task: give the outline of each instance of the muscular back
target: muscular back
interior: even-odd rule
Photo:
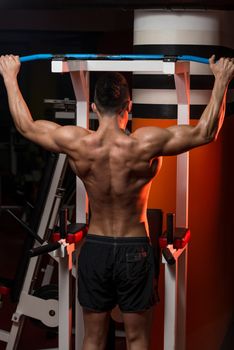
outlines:
[[[117,130],[99,130],[95,133],[90,133],[79,140],[76,146],[76,156],[70,162],[73,169],[84,183],[90,201],[91,217],[89,228],[90,233],[103,235],[124,236],[141,236],[146,234],[146,217],[145,213],[151,181],[159,169],[159,163],[158,159],[150,160],[143,148],[139,139],[132,136],[127,136],[119,129]]]

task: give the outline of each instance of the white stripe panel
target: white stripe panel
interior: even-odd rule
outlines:
[[[192,10],[167,10],[163,9],[159,10],[135,10],[134,25],[134,45],[142,45],[153,44],[157,45],[168,44],[178,45],[182,44],[189,45],[211,45],[224,46],[234,48],[234,33],[233,29],[234,17],[234,11]],[[208,65],[191,62],[191,74],[202,74],[206,75],[211,73]],[[194,55],[200,56],[199,52],[194,52]],[[155,54],[163,54],[163,52],[155,52]]]
[[[213,75],[213,74],[209,66],[209,64],[205,64],[194,62],[190,62],[190,75]],[[196,54],[199,55],[199,53]]]
[[[132,89],[132,97],[133,103],[146,104],[177,104],[176,90],[166,89]],[[191,105],[205,105],[209,102],[211,94],[211,90],[190,90],[190,101]],[[234,100],[234,90],[229,91],[227,101],[232,103]]]
[[[184,45],[182,44],[189,45],[220,45],[220,38],[225,35],[223,33],[209,30],[203,31],[202,29],[192,30],[189,29],[185,30],[179,30],[175,28],[170,30],[169,29],[163,30],[153,30],[149,31],[147,30],[143,31],[143,30],[134,32],[134,45],[163,45],[168,44],[175,45]]]
[[[190,62],[190,75],[213,75],[208,64],[199,63],[195,62]],[[147,73],[143,71],[141,71],[132,74],[143,74],[158,75],[162,74],[161,72],[157,72],[151,71],[147,72]]]
[[[224,11],[192,11],[190,12],[186,10],[185,12],[181,11],[173,11],[143,10],[136,10],[134,16],[134,31],[145,30],[185,30],[183,31],[192,30],[205,30],[203,31],[211,30],[217,32],[220,30],[220,22],[223,17],[225,13]]]

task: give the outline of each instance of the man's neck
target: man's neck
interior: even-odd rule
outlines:
[[[121,116],[117,115],[109,116],[103,116],[99,118],[99,128],[103,129],[107,129],[115,131],[124,130],[125,128],[125,124],[124,120]]]

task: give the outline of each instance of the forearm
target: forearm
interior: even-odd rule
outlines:
[[[217,77],[215,80],[214,86],[210,100],[201,117],[198,123],[196,128],[199,132],[201,137],[204,138],[204,141],[209,142],[217,138],[219,132],[222,126],[224,119],[226,107],[226,96],[227,92],[228,82],[224,79]]]
[[[33,126],[33,120],[30,112],[28,108],[20,91],[17,80],[15,79],[9,79],[5,78],[4,81],[6,87],[8,98],[9,108],[15,125],[18,131],[24,136],[30,131]]]

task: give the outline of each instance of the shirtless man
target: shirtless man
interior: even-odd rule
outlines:
[[[118,304],[123,314],[128,350],[144,350],[149,349],[152,308],[156,300],[154,286],[154,269],[152,249],[148,236],[146,213],[148,196],[152,180],[161,168],[161,156],[175,155],[209,143],[217,138],[224,119],[227,87],[234,74],[234,60],[221,58],[216,64],[214,56],[210,57],[210,67],[215,77],[215,82],[210,100],[199,121],[196,126],[173,126],[163,129],[155,127],[144,127],[127,136],[124,132],[127,122],[131,104],[128,86],[123,76],[117,73],[106,74],[97,82],[94,101],[92,107],[99,120],[99,129],[95,132],[74,126],[60,126],[55,123],[43,120],[34,121],[18,87],[17,77],[20,67],[18,56],[9,55],[0,57],[0,72],[3,77],[7,91],[10,109],[16,128],[23,136],[50,151],[66,153],[73,171],[83,180],[89,197],[91,212],[91,220],[89,224],[89,233],[80,253],[78,280],[79,299],[84,311],[85,334],[83,350],[100,350],[105,348],[110,311]]]

